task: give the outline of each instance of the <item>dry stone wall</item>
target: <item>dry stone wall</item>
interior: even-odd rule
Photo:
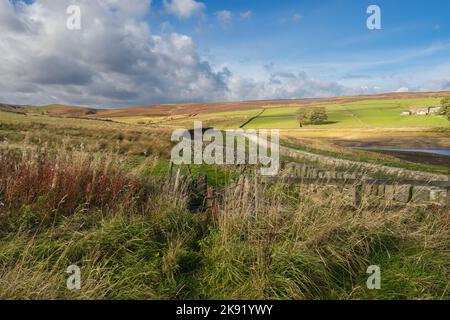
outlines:
[[[404,182],[400,179],[395,179],[391,181],[385,180],[375,180],[370,178],[367,174],[355,172],[342,172],[315,168],[309,164],[289,163],[285,163],[280,173],[280,178],[292,177],[303,179],[309,183],[326,184],[328,180],[330,183],[335,184],[340,180],[344,184],[352,183],[355,188],[361,188],[357,196],[364,198],[376,197],[380,199],[401,203],[432,204],[449,205],[450,195],[450,183],[447,187],[441,186],[441,187],[433,185],[433,182],[422,182],[418,181],[414,183],[410,181]]]

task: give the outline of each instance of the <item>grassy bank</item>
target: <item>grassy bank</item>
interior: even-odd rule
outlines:
[[[188,192],[172,192],[164,177],[130,171],[119,157],[110,154],[94,155],[79,151],[53,154],[8,151],[0,154],[0,298],[46,299],[50,298],[67,299],[309,299],[409,298],[430,299],[449,298],[450,240],[448,236],[450,212],[442,209],[429,210],[414,208],[390,209],[382,206],[351,209],[337,191],[321,191],[278,185],[265,188],[257,199],[237,194],[229,184],[222,189],[222,201],[212,210],[197,212],[188,206]],[[382,290],[369,291],[366,287],[368,265],[380,265],[382,272]],[[69,291],[66,287],[66,267],[76,264],[81,268],[81,291]]]

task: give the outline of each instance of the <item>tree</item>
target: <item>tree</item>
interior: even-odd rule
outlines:
[[[302,127],[308,123],[309,117],[309,112],[307,108],[301,108],[297,111],[296,115],[296,119],[299,123],[300,127]]]
[[[303,127],[304,125],[311,124],[316,125],[325,123],[328,119],[327,112],[326,114],[326,109],[322,107],[306,107],[302,108],[299,108],[296,114],[296,118],[299,123],[300,127]]]
[[[445,115],[450,122],[450,98],[443,98],[441,101],[441,107],[439,113],[441,115]]]
[[[325,123],[328,119],[327,112],[326,114],[326,109],[322,107],[317,107],[319,108],[314,108],[311,114],[310,119],[311,124],[318,125],[316,124],[321,124]]]

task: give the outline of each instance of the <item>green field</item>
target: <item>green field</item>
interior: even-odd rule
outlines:
[[[441,98],[418,98],[414,99],[389,99],[363,100],[344,104],[340,103],[321,105],[326,108],[329,122],[319,125],[306,125],[303,129],[365,129],[388,128],[418,128],[449,127],[450,124],[445,117],[436,115],[422,116],[415,115],[409,116],[402,115],[403,111],[408,111],[412,108],[423,108],[440,105]],[[249,129],[301,129],[295,117],[297,111],[301,106],[290,105],[286,107],[261,105],[260,107],[246,110],[239,109],[234,111],[202,113],[193,115],[156,116],[152,117],[136,116],[108,118],[116,122],[131,124],[159,125],[177,127],[192,127],[194,121],[202,121],[203,125],[222,129],[243,127]]]
[[[441,99],[428,98],[423,99],[381,100],[368,100],[345,104],[336,104],[323,106],[327,109],[329,120],[327,124],[306,126],[306,128],[325,129],[366,128],[401,127],[445,127],[450,125],[448,121],[443,117],[431,115],[429,116],[404,116],[400,114],[404,111],[408,111],[412,107],[422,107],[439,105]],[[294,107],[287,108],[274,108],[266,109],[264,113],[247,124],[244,128],[268,128],[293,129],[300,128],[295,118],[295,114],[298,108]],[[211,119],[216,124],[220,124],[221,120],[229,124],[231,119],[241,120],[248,119],[256,115],[261,110],[256,109],[251,110],[221,113],[213,113],[201,116],[198,120],[206,120]],[[232,124],[238,124],[240,121],[233,121]]]

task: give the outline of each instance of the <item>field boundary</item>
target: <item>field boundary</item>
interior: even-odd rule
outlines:
[[[425,182],[413,180],[371,179],[339,179],[327,177],[310,178],[306,177],[262,177],[260,182],[267,183],[302,184],[313,185],[351,186],[353,189],[353,201],[355,207],[359,207],[364,197],[376,197],[391,201],[395,201],[406,204],[411,203],[423,204],[428,203],[434,203],[442,205],[446,207],[450,207],[450,181],[435,181]]]
[[[263,108],[258,114],[250,118],[243,124],[238,128],[242,129],[246,127],[244,126],[247,126],[249,124],[254,120],[261,116],[266,110],[266,108]]]

